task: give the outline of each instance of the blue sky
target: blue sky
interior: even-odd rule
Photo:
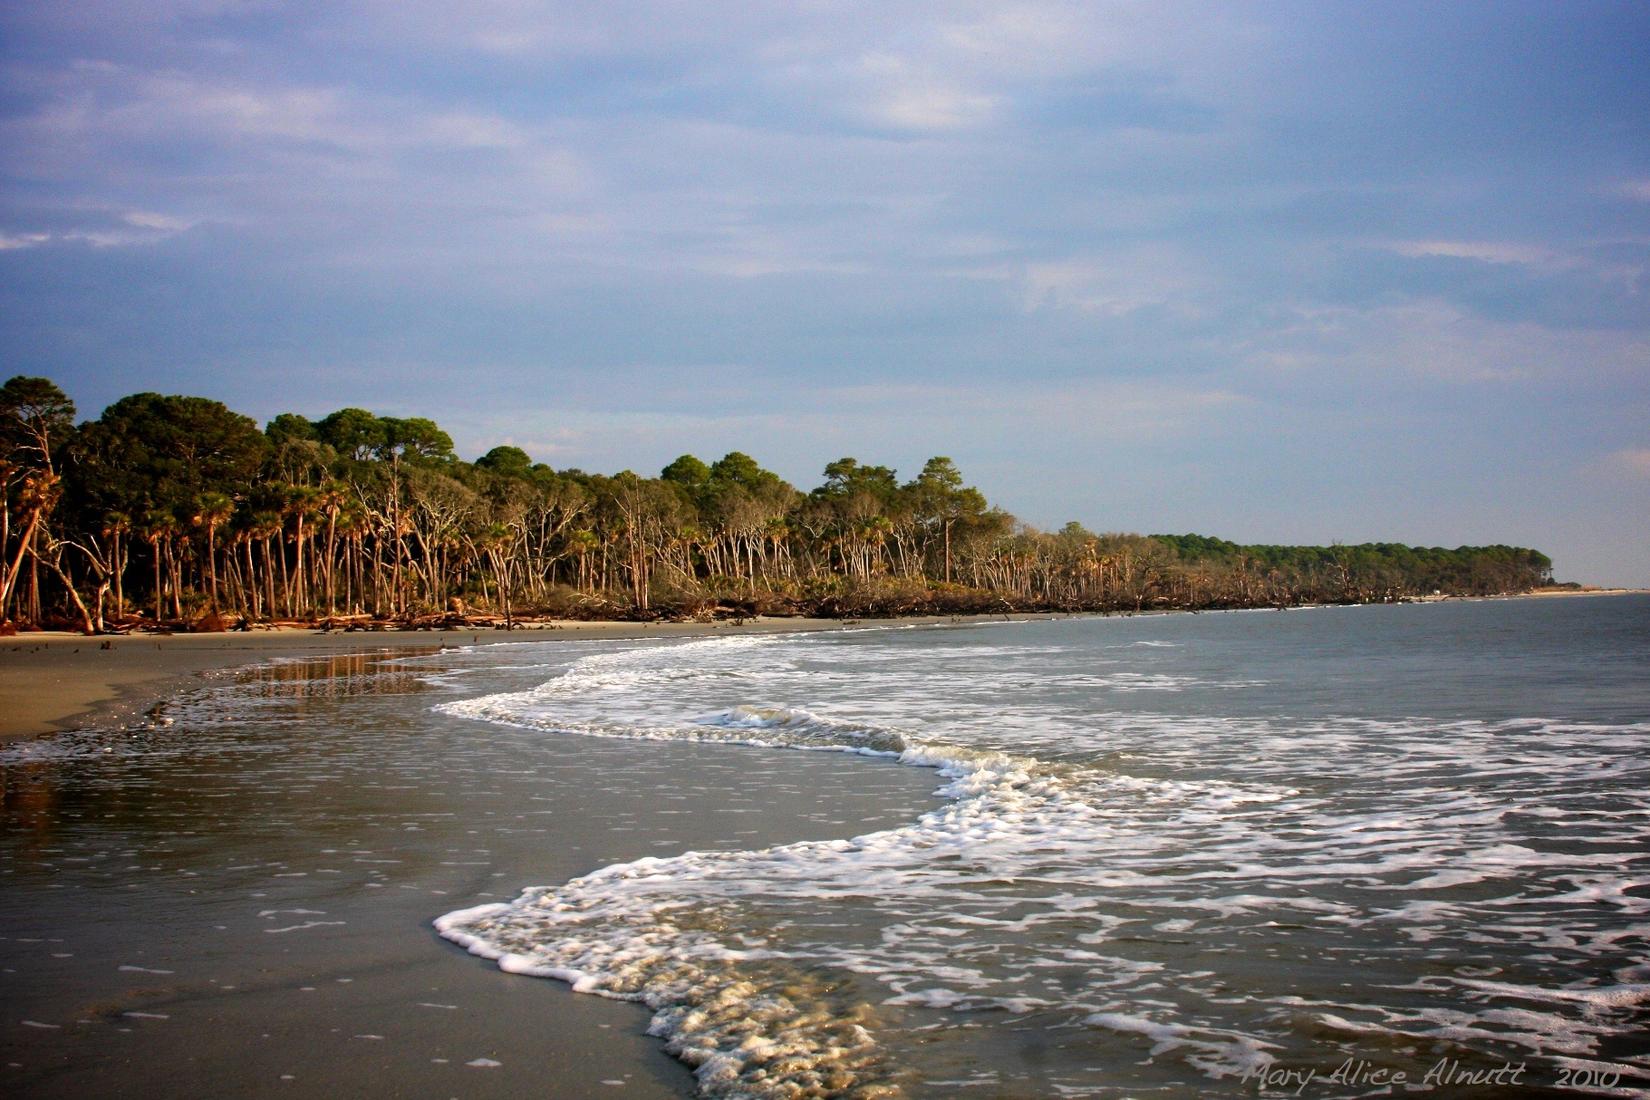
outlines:
[[[925,457],[946,453],[994,502],[1043,527],[1075,518],[1098,530],[1197,531],[1252,542],[1518,543],[1549,551],[1562,578],[1650,586],[1650,5],[1639,3],[745,3],[81,0],[0,7],[0,332],[10,372],[53,376],[89,415],[139,389],[213,396],[257,418],[353,405],[440,421],[468,458],[508,441],[557,467],[655,472],[677,454],[744,450],[806,489],[842,454],[916,473]]]

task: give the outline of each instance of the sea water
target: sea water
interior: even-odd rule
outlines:
[[[0,1090],[22,1095],[291,1095],[293,1090],[474,1096],[704,1093],[719,1096],[1101,1097],[1650,1095],[1650,884],[1650,598],[1616,597],[857,629],[640,642],[554,641],[263,665],[190,691],[138,728],[89,730],[0,748]],[[431,937],[429,925],[502,966],[506,974]],[[616,1037],[651,1020],[657,1049]],[[697,1072],[696,1080],[655,1053],[664,1046]]]
[[[892,765],[843,771],[836,756],[754,748],[708,756],[691,743],[555,736],[442,715],[438,702],[537,684],[604,643],[564,640],[438,650],[435,645],[286,659],[213,676],[133,726],[101,726],[0,745],[0,1097],[170,1099],[406,1096],[479,1100],[614,1094],[633,1100],[688,1096],[693,1077],[646,1032],[646,1007],[571,993],[559,982],[510,978],[439,939],[430,921],[456,906],[513,898],[527,884],[561,882],[641,854],[752,847],[897,827],[935,802],[931,772]],[[115,648],[157,646],[157,641],[117,638]]]
[[[899,766],[932,770],[942,804],[846,839],[655,853],[441,915],[439,932],[514,974],[563,980],[579,991],[645,1002],[655,1032],[713,1096],[1346,1096],[1450,1088],[1456,1096],[1553,1090],[1602,1095],[1650,1094],[1650,601],[1636,596],[1105,618],[610,644],[524,671],[516,689],[475,694],[453,679],[438,714],[561,740],[595,738],[694,745],[705,761],[768,746],[839,754],[843,772]]]

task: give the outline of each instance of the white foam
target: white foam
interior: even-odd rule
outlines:
[[[1581,959],[1617,959],[1631,941],[1612,920],[1646,906],[1632,879],[1614,872],[1646,841],[1642,802],[1600,806],[1595,784],[1647,775],[1640,753],[1650,726],[1370,718],[1282,720],[1071,709],[1159,673],[1119,667],[1097,675],[1072,669],[1083,654],[1033,646],[955,647],[909,633],[902,642],[764,636],[622,649],[591,655],[534,689],[450,702],[443,711],[541,733],[832,751],[936,769],[949,803],[895,830],[752,851],[692,852],[613,865],[563,885],[441,917],[441,933],[514,972],[559,978],[584,991],[643,1001],[655,1009],[655,1032],[694,1067],[708,1094],[774,1095],[831,1080],[876,1084],[886,1072],[876,1036],[897,1028],[861,999],[835,1000],[812,977],[822,966],[887,988],[877,1003],[899,1011],[1049,1011],[1146,1044],[1216,1078],[1265,1063],[1288,1037],[1272,1019],[1293,991],[1253,980],[1236,999],[1212,971],[1166,973],[1149,946],[1171,939],[1217,955],[1257,943],[1256,930],[1372,961],[1369,974],[1403,973],[1429,944],[1500,953],[1526,977],[1503,988],[1412,988],[1389,1008],[1322,1003],[1311,1017],[1321,1024],[1370,1034],[1518,1045],[1574,1057],[1621,1030],[1640,1004],[1627,980],[1612,992],[1580,992],[1551,977]],[[1529,811],[1542,830],[1584,821],[1588,848],[1530,840],[1508,817]],[[1508,1007],[1521,990],[1554,989],[1551,1013]],[[1186,676],[1173,689],[1209,691],[1259,680]],[[748,1019],[730,1008],[744,1002],[765,1006]],[[1324,773],[1339,759],[1357,761],[1356,771]],[[1564,911],[1562,942],[1548,913]],[[1154,645],[1137,660],[1163,659]]]

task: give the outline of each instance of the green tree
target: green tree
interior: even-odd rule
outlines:
[[[957,523],[982,515],[987,509],[987,501],[977,489],[964,486],[961,474],[950,457],[936,456],[928,460],[919,476],[906,486],[918,518],[940,533],[943,581],[948,584],[953,580],[952,537]]]
[[[176,517],[193,517],[203,495],[217,494],[234,499],[253,491],[270,446],[254,421],[206,398],[142,393],[119,400],[77,432],[65,471],[78,522],[82,530],[95,530],[111,512],[145,517],[145,540],[156,560],[157,587],[170,572],[175,613],[182,610],[184,556],[178,551],[186,531]]]
[[[0,389],[0,459],[22,467],[32,466],[42,469],[55,469],[52,454],[53,443],[66,437],[74,427],[75,404],[48,378],[20,376],[11,377]]]
[[[319,440],[334,448],[338,453],[356,461],[364,461],[378,452],[386,445],[386,428],[378,416],[363,409],[348,407],[327,415],[314,424]]]
[[[29,558],[28,618],[38,618],[41,605],[38,565],[44,525],[63,494],[52,454],[54,445],[73,431],[74,404],[49,379],[18,375],[0,386],[0,621],[7,621],[23,574],[25,557]]]
[[[99,419],[84,426],[78,439],[73,470],[83,497],[105,504],[101,511],[119,510],[134,514],[156,507],[188,510],[203,492],[214,491],[234,496],[250,489],[268,452],[268,442],[251,419],[233,412],[219,402],[203,398],[145,393],[124,398],[107,408]]]
[[[518,447],[506,445],[495,447],[476,460],[475,466],[504,477],[520,479],[526,479],[532,475],[533,461],[526,451]]]
[[[828,464],[824,469],[825,482],[814,490],[814,495],[827,498],[848,496],[858,492],[866,492],[884,501],[891,500],[898,490],[895,470],[885,466],[862,465],[853,457],[844,457]]]
[[[441,463],[456,461],[451,437],[428,418],[414,417],[410,418],[379,418],[384,434],[378,453],[381,458],[397,456],[411,460]]]
[[[235,508],[234,501],[228,496],[220,492],[206,492],[199,497],[196,511],[192,519],[194,524],[205,530],[207,541],[208,593],[210,609],[216,613],[219,606],[218,581],[216,566],[216,533],[233,515]]]
[[[314,442],[319,442],[321,437],[316,425],[307,418],[295,413],[282,413],[273,418],[265,427],[265,435],[272,443],[277,445],[294,440]]]
[[[704,489],[711,477],[711,468],[692,454],[685,454],[672,461],[660,474],[662,480],[682,487],[696,493]]]

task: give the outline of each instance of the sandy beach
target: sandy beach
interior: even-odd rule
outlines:
[[[562,983],[510,976],[436,937],[430,922],[444,912],[646,855],[853,834],[898,824],[932,801],[933,775],[888,764],[844,769],[828,754],[630,743],[516,731],[432,713],[430,676],[542,679],[539,669],[600,639],[841,628],[844,624],[785,621],[736,625],[600,625],[527,632],[320,635],[302,632],[162,637],[8,639],[1,670],[8,730],[24,734],[55,724],[98,727],[7,747],[25,752],[0,774],[0,964],[7,1002],[0,1016],[0,1093],[31,1097],[211,1095],[552,1096],[687,1096],[692,1076],[646,1033],[646,1008],[573,993]],[[526,647],[512,673],[461,645],[577,641]],[[163,696],[172,698],[166,723],[119,727]]]
[[[784,618],[702,623],[640,623],[560,621],[515,630],[333,631],[285,628],[232,633],[90,637],[67,633],[31,633],[0,639],[0,739],[40,734],[87,725],[119,725],[131,721],[154,703],[199,682],[200,674],[245,666],[269,659],[353,653],[431,651],[460,646],[536,642],[560,639],[626,639],[845,629],[854,624],[838,620]],[[946,622],[944,617],[901,619],[901,624]]]
[[[66,632],[40,632],[0,638],[0,741],[90,725],[120,725],[134,720],[153,704],[200,682],[202,674],[242,667],[277,658],[411,651],[567,639],[627,639],[842,630],[895,621],[792,618],[754,618],[738,621],[651,623],[553,621],[514,629],[335,631],[300,628],[276,628],[230,633],[90,637]],[[1541,589],[1508,599],[1641,595],[1636,588]],[[900,626],[1002,620],[1002,615],[905,617],[896,621]],[[1063,618],[1058,613],[1015,613],[1014,619]]]
[[[449,1097],[690,1096],[695,1079],[648,1030],[651,1010],[508,972],[438,936],[434,921],[527,898],[519,948],[544,946],[533,887],[564,899],[541,914],[591,914],[570,942],[654,943],[656,913],[677,930],[773,945],[805,964],[780,987],[865,1012],[892,1074],[913,1097],[952,1095],[959,1080],[1008,1096],[1053,1095],[1056,1085],[1124,1076],[1163,1096],[1230,1095],[1196,1064],[1142,1042],[1132,1021],[1184,995],[1189,1014],[1228,1004],[1232,981],[1256,998],[1295,998],[1298,979],[1252,945],[1255,920],[1366,959],[1372,934],[1300,919],[1284,897],[1267,910],[1201,917],[1211,946],[1189,956],[1182,914],[1204,904],[1211,847],[1222,875],[1241,863],[1256,832],[1285,836],[1296,809],[1285,799],[1230,804],[1230,783],[1301,786],[1330,747],[1410,739],[1388,768],[1426,757],[1430,728],[1384,710],[1394,674],[1455,651],[1456,672],[1399,712],[1558,713],[1533,730],[1524,718],[1451,752],[1484,773],[1481,798],[1504,798],[1507,744],[1522,737],[1533,769],[1592,791],[1601,768],[1562,763],[1642,698],[1642,686],[1620,677],[1565,694],[1590,710],[1502,698],[1525,682],[1543,691],[1565,667],[1564,643],[1613,652],[1639,639],[1632,600],[1479,600],[1449,606],[1346,608],[913,631],[786,639],[773,632],[854,630],[873,623],[759,622],[432,634],[269,634],[147,638],[15,638],[0,653],[10,698],[51,695],[30,721],[79,727],[0,744],[0,1094],[35,1097],[317,1094]],[[932,721],[948,736],[1001,751],[1063,753],[1104,712],[1100,762],[1024,812],[1018,787],[988,788],[957,815],[923,816],[942,804],[937,772],[862,753],[862,738]],[[1117,1028],[1073,1025],[1063,1009],[1031,1022],[949,1006],[978,972],[1013,996],[1064,997],[1088,1016],[1087,996],[1133,997]],[[1379,946],[1398,1010],[1479,1007],[1415,981],[1434,965],[1397,930]],[[1110,936],[1116,969],[1070,937],[1112,935],[1072,905],[1074,886],[1093,883],[1093,901],[1162,934]],[[1350,701],[1371,718],[1315,718],[1262,754],[1227,726],[1272,735],[1277,707],[1339,709]],[[1393,799],[1422,799],[1392,775],[1350,774],[1352,814],[1386,815]],[[1585,1012],[1571,1022],[1598,1032],[1601,1060],[1640,1056],[1639,1029]],[[1328,842],[1282,850],[1257,876],[1293,874],[1303,858],[1337,868],[1358,855]],[[1526,985],[1567,980],[1593,961],[1508,952]],[[1320,1033],[1283,1027],[1265,1032],[1294,1063],[1315,1056]],[[786,852],[786,844],[880,837],[855,858]],[[652,868],[640,908],[593,871]],[[1474,838],[1434,840],[1430,831],[1394,844],[1445,843],[1434,863],[1451,867]],[[1497,639],[1507,671],[1486,685],[1476,640]],[[624,639],[708,637],[727,644],[647,647]],[[688,737],[653,739],[654,714],[687,728]],[[1236,1008],[1221,1032],[1266,1026]],[[1636,752],[1605,742],[1630,779]],[[1602,907],[1584,917],[1603,933],[1618,919]],[[1399,901],[1416,885],[1404,874],[1384,888]],[[1455,934],[1420,910],[1425,936]],[[1624,821],[1618,843],[1635,852],[1640,839]],[[853,754],[786,750],[841,743]],[[758,725],[774,742],[737,743]],[[1168,993],[1154,974],[1184,975]]]

